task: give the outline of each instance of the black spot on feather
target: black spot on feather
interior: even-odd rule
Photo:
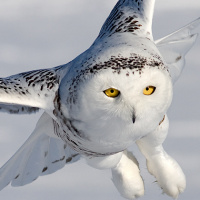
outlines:
[[[44,167],[46,168],[43,168],[42,172],[43,174],[46,170],[47,172],[48,167]]]

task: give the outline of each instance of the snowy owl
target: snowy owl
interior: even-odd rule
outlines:
[[[144,195],[144,184],[140,172],[138,161],[128,149],[135,142],[146,159],[148,171],[155,177],[159,185],[167,195],[177,198],[180,193],[184,191],[186,184],[185,176],[177,162],[164,151],[162,144],[167,136],[169,123],[166,113],[172,101],[173,85],[180,75],[183,68],[185,55],[195,42],[198,34],[192,34],[192,30],[200,23],[200,18],[181,29],[155,42],[152,33],[152,22],[155,0],[119,0],[104,24],[97,38],[90,48],[70,62],[64,65],[49,69],[44,69],[26,72],[0,79],[0,111],[11,113],[33,113],[43,108],[44,112],[38,122],[34,131],[25,143],[15,154],[0,170],[0,190],[10,184],[14,186],[21,186],[33,182],[38,176],[50,174],[62,168],[65,164],[77,161],[82,157],[91,166],[98,169],[111,169],[113,183],[124,198],[133,199]]]

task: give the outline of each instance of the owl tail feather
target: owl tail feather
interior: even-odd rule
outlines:
[[[65,166],[66,163],[74,162],[79,159],[79,155],[67,146],[62,140],[55,137],[51,137],[50,134],[54,135],[53,130],[54,132],[54,124],[55,122],[48,114],[44,113],[37,124],[36,128],[28,139],[9,161],[0,169],[0,190],[7,186],[10,182],[12,186],[22,186],[26,184],[30,183],[37,179],[39,175],[40,176],[49,174],[53,173],[58,170]]]
[[[174,84],[179,77],[183,69],[185,62],[185,56],[190,49],[191,49],[195,42],[197,38],[198,34],[194,34],[192,33],[195,28],[200,24],[200,18],[199,18],[184,27],[173,33],[168,35],[167,36],[156,41],[155,42],[157,46],[168,66]]]

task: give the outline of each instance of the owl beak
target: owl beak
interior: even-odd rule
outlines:
[[[133,114],[132,118],[132,122],[135,123],[136,119],[135,114]]]

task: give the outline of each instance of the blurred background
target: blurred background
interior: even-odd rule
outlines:
[[[42,0],[0,0],[0,78],[21,72],[36,69],[53,67],[68,62],[87,49],[93,42],[97,36],[103,23],[118,0]],[[200,60],[200,37],[187,55],[186,60],[186,66],[180,78],[174,88],[174,96],[172,104],[168,112],[170,123],[170,128],[168,136],[164,144],[166,151],[179,162],[187,178],[187,190],[178,198],[181,200],[186,200],[190,199],[195,200],[199,199],[200,193]],[[106,170],[100,171],[87,166],[83,160],[73,164],[67,165],[61,170],[51,175],[41,177],[31,184],[21,187],[16,188],[9,186],[0,192],[0,199],[7,200],[22,200],[47,199],[52,200],[56,199],[63,200],[71,199],[80,200],[123,200],[123,199],[112,184],[110,171]],[[161,0],[157,0],[155,10],[153,25],[154,38],[158,39],[176,30],[197,18],[200,17],[200,1],[194,0]],[[16,151],[24,142],[33,130],[42,112],[31,115],[11,115],[4,113],[0,113],[0,165],[2,166]],[[164,194],[154,181],[156,180],[147,172],[144,158],[135,145],[129,149],[133,151],[140,163],[141,173],[145,183],[145,196],[140,200],[167,200],[172,199]],[[196,30],[200,33],[200,27]]]

